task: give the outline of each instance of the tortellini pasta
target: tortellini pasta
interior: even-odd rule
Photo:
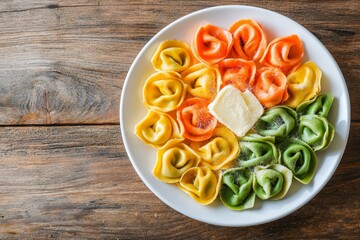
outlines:
[[[240,58],[246,60],[255,60],[259,59],[263,55],[267,45],[267,37],[261,26],[258,23],[251,19],[241,19],[232,25],[228,31],[232,33],[234,41],[233,48],[231,53],[234,58]]]
[[[239,168],[233,168],[229,169],[223,173],[222,179],[222,183],[220,191],[220,198],[224,205],[229,208],[233,210],[243,210],[248,209],[253,207],[255,202],[255,193],[252,188],[253,180],[253,173],[250,169],[241,167]]]
[[[270,108],[283,102],[288,99],[287,84],[287,79],[285,75],[277,68],[271,67],[263,67],[257,71],[255,79],[253,84],[253,93],[265,108]]]
[[[287,78],[288,82],[288,90],[289,98],[283,103],[292,108],[296,108],[299,104],[305,101],[309,100],[319,93],[321,89],[321,78],[322,74],[321,70],[317,67],[315,63],[309,61],[305,63],[294,72],[290,74]]]
[[[253,167],[257,165],[266,165],[272,163],[278,163],[280,155],[278,150],[274,144],[276,140],[272,137],[265,137],[255,134],[250,134],[240,139],[239,143],[240,149],[240,153],[237,159],[237,164],[242,167]]]
[[[225,86],[230,84],[237,88],[242,92],[246,90],[253,81],[255,76],[256,70],[256,64],[252,61],[246,61],[241,59],[237,59],[229,58],[230,59],[225,59],[219,62],[218,65],[222,80],[221,88],[225,87]]]
[[[202,25],[197,29],[190,46],[185,42],[171,38],[160,43],[152,56],[151,62],[154,72],[145,81],[142,91],[143,102],[148,111],[146,115],[135,127],[135,133],[140,140],[157,150],[155,163],[152,172],[153,176],[162,182],[173,184],[185,192],[200,204],[207,205],[213,203],[218,195],[224,206],[232,210],[243,210],[253,208],[257,197],[263,200],[278,200],[285,197],[292,183],[293,178],[303,184],[309,184],[315,176],[317,161],[316,151],[327,148],[333,139],[335,128],[326,120],[335,97],[329,94],[320,94],[322,71],[311,61],[303,63],[304,47],[300,38],[295,34],[276,38],[268,44],[267,36],[261,25],[252,19],[239,19],[227,29],[210,24]]]
[[[253,184],[253,188],[256,194],[260,199],[264,200],[268,199],[275,200],[280,200],[285,196],[289,189],[292,183],[293,173],[286,167],[279,164],[271,164],[266,166],[256,166],[254,169],[254,174],[255,176]]]
[[[195,60],[191,50],[187,43],[177,40],[166,40],[160,44],[157,49],[151,61],[154,68],[159,71],[168,71],[168,70],[172,71],[181,72],[185,70],[191,66]]]
[[[193,96],[198,97],[204,98],[213,99],[216,95],[220,86],[221,81],[221,77],[219,72],[217,68],[213,68],[206,65],[202,63],[199,63],[192,66],[183,72],[181,73],[182,79],[187,85],[187,92]]]
[[[297,122],[297,113],[292,109],[285,106],[276,106],[266,111],[260,118],[254,128],[260,135],[267,136],[273,136],[283,138],[288,136],[292,131],[295,127]]]
[[[285,75],[287,75],[297,69],[301,65],[304,53],[303,45],[298,35],[294,34],[295,35],[291,35],[275,39],[271,42],[269,44],[266,49],[264,54],[260,60],[260,63],[267,66],[271,66],[279,68]]]
[[[174,183],[179,182],[184,172],[193,167],[198,166],[201,159],[189,146],[184,143],[180,143],[176,141],[172,141],[167,144],[162,149],[158,150],[156,163],[153,170],[153,175],[161,181],[168,183]]]
[[[182,128],[184,133],[184,137],[190,140],[195,141],[204,141],[210,138],[217,124],[217,119],[209,113],[208,108],[209,101],[205,99],[194,97],[195,98],[190,98],[184,101],[182,105],[178,108],[177,113],[177,118],[181,128]]]
[[[184,173],[181,178],[179,184],[178,182],[178,187],[184,191],[191,196],[194,200],[203,205],[207,205],[213,202],[217,197],[220,189],[221,183],[221,172],[212,170],[210,168],[202,166],[204,167],[195,167],[191,168]]]
[[[300,117],[299,128],[298,132],[300,139],[308,144],[316,151],[321,150],[327,148],[332,141],[334,136],[335,131],[333,126],[329,123],[325,117],[318,115],[305,115]]]
[[[199,27],[196,33],[193,41],[191,46],[194,53],[197,58],[202,62],[208,65],[212,65],[222,60],[227,57],[231,50],[233,45],[233,38],[231,33],[224,29],[210,24],[208,24]]]
[[[297,107],[296,111],[301,115],[315,114],[320,115],[326,118],[328,114],[333,102],[334,98],[332,95],[328,94],[319,94],[319,95],[308,101],[304,102]]]
[[[180,74],[173,71],[160,71],[162,72],[157,72],[151,75],[146,81],[143,88],[143,93],[144,103],[148,108],[164,112],[168,112],[172,111],[176,109],[180,106],[184,99],[186,91],[186,86],[182,80]]]
[[[312,179],[315,173],[317,161],[317,158],[313,150],[304,142],[295,138],[292,138],[280,144],[279,148],[280,148],[282,153],[281,156],[281,163],[292,171],[295,179],[304,184],[308,184]]]
[[[222,169],[232,162],[239,153],[239,148],[238,141],[234,133],[225,127],[221,127],[215,129],[210,139],[203,142],[191,142],[190,147],[196,151],[202,160],[202,164],[211,168],[215,170]]]
[[[182,135],[178,126],[175,120],[169,115],[165,113],[157,112],[150,109],[148,113],[145,117],[141,122],[136,125],[135,130],[136,135],[144,142],[156,148],[160,148],[164,146],[167,142],[171,140],[175,140],[182,141],[183,139]]]

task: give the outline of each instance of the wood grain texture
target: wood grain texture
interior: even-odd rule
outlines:
[[[278,221],[254,227],[244,228],[234,228],[218,227],[202,223],[185,217],[164,204],[146,188],[133,169],[122,144],[119,140],[119,126],[69,126],[47,127],[6,127],[0,128],[2,139],[12,138],[12,142],[1,142],[0,150],[0,238],[74,238],[129,239],[192,239],[193,235],[198,238],[229,239],[239,235],[243,239],[299,239],[318,238],[325,239],[338,238],[355,239],[359,236],[360,222],[359,224],[360,208],[359,204],[360,182],[359,176],[360,166],[358,159],[360,152],[360,124],[353,124],[348,146],[353,150],[347,150],[338,169],[332,179],[316,197],[298,211]]]
[[[360,83],[360,2],[355,0],[302,1],[177,1],[173,0],[143,1],[103,0],[1,0],[0,5],[0,225],[0,239],[194,239],[340,239],[359,239],[360,193],[360,165],[358,160],[360,153]],[[159,31],[170,23],[187,14],[208,7],[229,4],[240,4],[261,7],[278,12],[300,23],[320,39],[328,49],[341,68],[349,89],[352,111],[352,121],[349,141],[343,158],[334,176],[322,191],[301,209],[282,219],[263,225],[245,228],[230,228],[213,226],[187,218],[167,206],[146,188],[132,167],[121,140],[119,126],[119,101],[122,88],[129,67],[143,46]]]

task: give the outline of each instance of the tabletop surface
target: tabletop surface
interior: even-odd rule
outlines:
[[[66,239],[70,238],[97,239],[190,239],[194,238],[223,239],[306,239],[310,238],[333,239],[360,239],[360,208],[359,204],[360,188],[360,94],[360,2],[356,0],[344,1],[241,1],[241,4],[260,7],[275,11],[291,18],[310,30],[326,46],[337,62],[345,78],[349,91],[351,103],[351,128],[347,147],[341,162],[333,177],[319,194],[303,207],[291,214],[276,221],[253,227],[235,228],[214,226],[193,220],[177,212],[158,199],[143,183],[131,165],[122,141],[119,125],[119,103],[124,79],[135,57],[146,43],[160,30],[180,17],[195,11],[216,5],[239,4],[238,1],[168,1],[73,0],[1,0],[0,5],[0,191],[0,239]]]

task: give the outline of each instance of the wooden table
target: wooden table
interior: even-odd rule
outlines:
[[[241,1],[241,4],[261,7],[276,11],[292,18],[314,33],[330,51],[342,70],[350,92],[352,112],[351,129],[348,145],[342,160],[332,179],[318,195],[301,209],[282,219],[255,227],[239,228],[218,227],[198,222],[180,214],[163,203],[143,184],[131,165],[121,139],[119,124],[119,101],[123,83],[130,65],[143,46],[161,29],[175,20],[191,12],[215,5],[212,1],[175,1],[57,0],[1,0],[0,5],[0,218],[0,239],[98,238],[105,239],[190,239],[194,238],[215,239],[306,239],[310,238],[333,239],[359,239],[360,235],[360,160],[360,41],[360,2],[356,0],[346,1]],[[239,4],[239,1],[217,1],[216,4]]]

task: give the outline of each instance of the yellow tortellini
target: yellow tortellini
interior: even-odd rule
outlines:
[[[221,171],[218,170],[216,171],[211,170],[209,167],[203,167],[194,167],[186,171],[181,178],[180,182],[178,183],[178,187],[184,191],[191,196],[194,200],[203,205],[207,205],[213,202],[216,198],[219,192],[221,185]]]
[[[221,76],[217,68],[212,68],[202,63],[199,63],[192,66],[183,72],[181,74],[183,80],[187,85],[187,92],[194,96],[204,98],[209,98],[211,99],[215,97],[217,93],[220,86],[221,80]]]
[[[170,70],[178,72],[182,72],[188,68],[194,63],[195,59],[190,48],[187,43],[177,40],[166,40],[160,44],[152,58],[151,62],[155,70],[160,71],[166,70]]]
[[[229,163],[233,161],[240,152],[238,141],[234,133],[225,127],[220,127],[215,129],[210,139],[206,141],[200,142],[192,142],[190,146],[197,152],[202,159],[202,164],[214,170],[227,168]]]
[[[172,139],[182,141],[183,139],[182,135],[176,121],[169,115],[165,113],[149,110],[146,116],[141,122],[136,125],[135,130],[136,135],[144,142],[156,148],[160,148],[164,146],[168,141]]]
[[[144,85],[143,92],[144,103],[148,108],[164,112],[169,112],[176,109],[180,106],[184,99],[186,91],[186,86],[182,80],[180,74],[173,71],[161,71],[153,74],[147,79]]]
[[[321,81],[322,71],[318,68],[316,64],[311,61],[308,61],[301,66],[294,72],[290,74],[287,78],[288,84],[288,91],[289,97],[283,104],[290,107],[295,108],[301,103],[310,99],[320,92],[321,88]]]
[[[157,160],[153,170],[153,175],[161,181],[168,183],[174,183],[179,182],[182,175],[189,169],[198,165],[200,161],[200,157],[186,144],[172,140],[157,152]]]

